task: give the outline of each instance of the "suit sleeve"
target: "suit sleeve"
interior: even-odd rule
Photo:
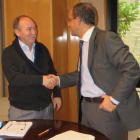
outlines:
[[[125,102],[126,99],[128,99],[135,89],[135,88],[140,77],[140,69],[138,64],[136,60],[133,55],[129,52],[129,47],[124,44],[123,42],[118,35],[112,32],[108,32],[105,36],[104,40],[106,53],[108,58],[110,62],[111,63],[115,66],[117,70],[120,74],[120,78],[119,78],[117,86],[115,87],[113,92],[111,96],[115,99],[121,102]]]
[[[77,70],[75,71],[67,74],[61,75],[59,76],[60,80],[60,88],[64,88],[71,87],[76,85],[78,77],[77,79]]]

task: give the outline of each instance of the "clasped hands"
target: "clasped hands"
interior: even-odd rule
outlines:
[[[46,76],[44,75],[43,77],[43,81],[42,85],[46,87],[47,88],[52,89],[56,86],[59,85],[59,81],[58,77],[52,74],[47,75]],[[53,99],[53,106],[56,111],[57,111],[61,108],[62,104],[61,98],[60,97],[56,97],[54,98]]]
[[[45,88],[53,89],[54,87],[59,85],[59,78],[56,76],[52,74],[48,74],[50,75],[43,76],[43,86],[47,87]]]

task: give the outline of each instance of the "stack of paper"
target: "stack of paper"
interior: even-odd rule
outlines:
[[[50,140],[95,140],[95,137],[91,135],[87,134],[85,134],[77,132],[70,130],[68,131],[67,131],[63,133],[57,135],[49,139]]]
[[[12,136],[23,137],[31,126],[32,126],[33,123],[31,122],[21,122],[13,121],[9,121],[0,131],[0,137],[1,135],[8,136]]]

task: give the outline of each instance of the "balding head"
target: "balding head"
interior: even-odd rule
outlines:
[[[14,31],[16,30],[14,29],[18,29],[19,23],[19,21],[23,18],[29,18],[30,19],[35,23],[33,19],[28,16],[24,15],[20,15],[22,16],[18,16],[13,22],[13,31]],[[14,34],[15,37],[17,37],[15,33],[15,31]]]
[[[32,48],[32,44],[35,42],[37,32],[36,27],[36,23],[35,25],[34,19],[33,21],[30,17],[23,15],[18,17],[14,20],[13,25],[14,33],[19,40],[28,46],[29,46],[30,50]]]

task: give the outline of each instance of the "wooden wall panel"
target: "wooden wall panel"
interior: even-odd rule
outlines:
[[[69,9],[79,1],[77,0],[54,0],[53,3],[53,29],[54,49],[54,62],[57,72],[58,70],[58,75],[63,74],[76,70],[78,57],[78,43],[76,38],[75,40],[75,37],[70,36],[70,32],[68,27],[67,26],[67,21],[66,23],[68,11],[71,10]],[[70,121],[77,122],[77,102],[76,87],[71,87],[73,88],[69,88],[63,89],[61,91],[62,95],[63,105],[60,111],[56,112],[55,113],[55,119],[60,120]]]
[[[68,72],[71,72],[76,70],[77,69],[77,65],[79,53],[79,38],[77,37],[71,36],[70,29],[69,27],[68,29],[68,48],[69,56],[68,54],[69,61]],[[76,86],[74,87],[69,88],[69,99],[70,105],[69,109],[70,113],[70,121],[74,122],[78,122],[78,115],[77,111],[78,113],[77,106],[77,95]],[[67,2],[68,6],[67,8],[68,12],[69,12],[69,11],[75,4],[79,3],[79,0],[67,0],[68,4]]]
[[[4,90],[3,76],[2,68],[1,61],[1,59],[2,51],[4,43],[3,41],[4,37],[3,23],[3,12],[2,14],[3,8],[3,2],[4,1],[0,0],[0,28],[1,26],[0,31],[0,97],[3,97],[4,93],[3,94]]]
[[[65,0],[54,0],[53,3],[53,38],[54,42],[53,43],[54,48],[53,54],[54,52],[54,64],[56,69],[58,73],[58,75],[64,74],[68,72],[68,55],[67,38],[67,25],[66,21],[67,17],[67,1]],[[63,120],[67,121],[70,119],[69,104],[68,88],[64,89],[62,89],[61,92],[63,103],[62,109],[57,112],[55,112],[55,119],[58,120]]]

